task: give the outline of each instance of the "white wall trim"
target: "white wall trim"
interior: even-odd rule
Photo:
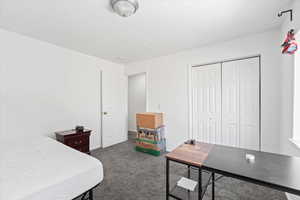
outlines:
[[[146,92],[145,90],[146,94],[146,112],[150,111],[149,110],[149,87],[148,89],[149,83],[148,84],[149,80],[148,72],[144,71],[146,72],[142,72],[145,73],[145,80],[146,78],[145,88]]]
[[[240,57],[232,57],[224,59],[222,59],[210,62],[206,62],[198,64],[192,64],[191,67],[196,67],[210,65],[220,63],[229,62],[239,60],[249,59],[250,58],[261,57],[261,54],[259,53],[255,54],[252,54]]]
[[[100,123],[99,121],[100,125],[100,148],[103,148],[103,138],[104,140],[103,135],[103,93],[102,95],[103,87],[102,89],[103,83],[103,70],[100,69],[100,82],[99,80],[100,84],[100,102],[101,100],[100,105]]]
[[[193,139],[194,137],[192,130],[193,123],[192,125],[193,119],[192,109],[193,105],[192,90],[192,69],[193,65],[188,65],[187,68],[187,72],[188,80],[187,78],[188,84],[188,94],[187,92],[188,98],[188,129],[188,133],[189,139]]]

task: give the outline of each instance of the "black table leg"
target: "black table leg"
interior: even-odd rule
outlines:
[[[202,198],[202,171],[201,166],[198,171],[198,200],[201,200]]]
[[[216,199],[215,198],[215,174],[216,173],[212,172],[212,200]]]
[[[89,200],[93,200],[93,191],[92,188],[89,192]]]
[[[190,169],[191,171],[191,167],[192,166],[188,165],[188,179],[190,179],[191,175]],[[190,190],[188,190],[188,195],[190,199]]]
[[[169,159],[166,159],[166,200],[170,199],[169,198]]]

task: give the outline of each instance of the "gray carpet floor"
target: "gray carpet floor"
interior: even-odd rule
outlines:
[[[94,194],[95,200],[165,200],[165,160],[164,156],[157,157],[142,153],[136,152],[134,149],[134,142],[132,138],[129,141],[112,146],[108,148],[96,150],[92,152],[92,155],[101,161],[104,167],[104,180],[95,190]],[[216,200],[231,200],[287,200],[284,193],[263,187],[225,177],[216,182]],[[179,164],[171,163],[171,181],[174,185],[177,179],[186,172],[186,167]],[[207,200],[211,199],[211,188],[209,187],[203,199]]]

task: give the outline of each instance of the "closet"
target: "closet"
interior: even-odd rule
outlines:
[[[260,57],[253,57],[251,58],[241,59],[228,61],[212,64],[197,66],[192,67],[191,85],[192,89],[192,104],[191,108],[192,114],[192,137],[198,141],[209,143],[218,144],[256,150],[260,150]]]

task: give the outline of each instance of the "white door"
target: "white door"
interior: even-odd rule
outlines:
[[[221,132],[221,64],[212,64],[214,65],[201,66],[192,68],[192,112],[192,125],[193,123],[192,132],[193,138],[199,141],[210,143],[216,143],[220,144]]]
[[[127,79],[121,70],[119,71],[110,70],[106,70],[102,72],[102,147],[104,148],[127,140],[127,121],[126,117],[127,96],[126,91],[127,83]]]
[[[239,114],[239,95],[240,97],[239,90],[239,73],[238,62],[234,61],[232,62],[222,63],[222,140],[222,144],[235,147],[239,147],[240,143]]]
[[[222,63],[222,143],[225,145],[250,149],[259,150],[259,108],[259,58],[247,59]]]
[[[239,61],[240,65],[240,102],[239,100],[240,108],[240,147],[248,149],[260,150],[260,100],[259,89],[260,91],[259,76],[260,72],[259,65],[259,58],[248,59]]]
[[[259,58],[253,58],[197,67],[192,67],[192,137],[199,141],[249,149],[260,150],[260,120],[259,81],[260,74],[259,65]]]

